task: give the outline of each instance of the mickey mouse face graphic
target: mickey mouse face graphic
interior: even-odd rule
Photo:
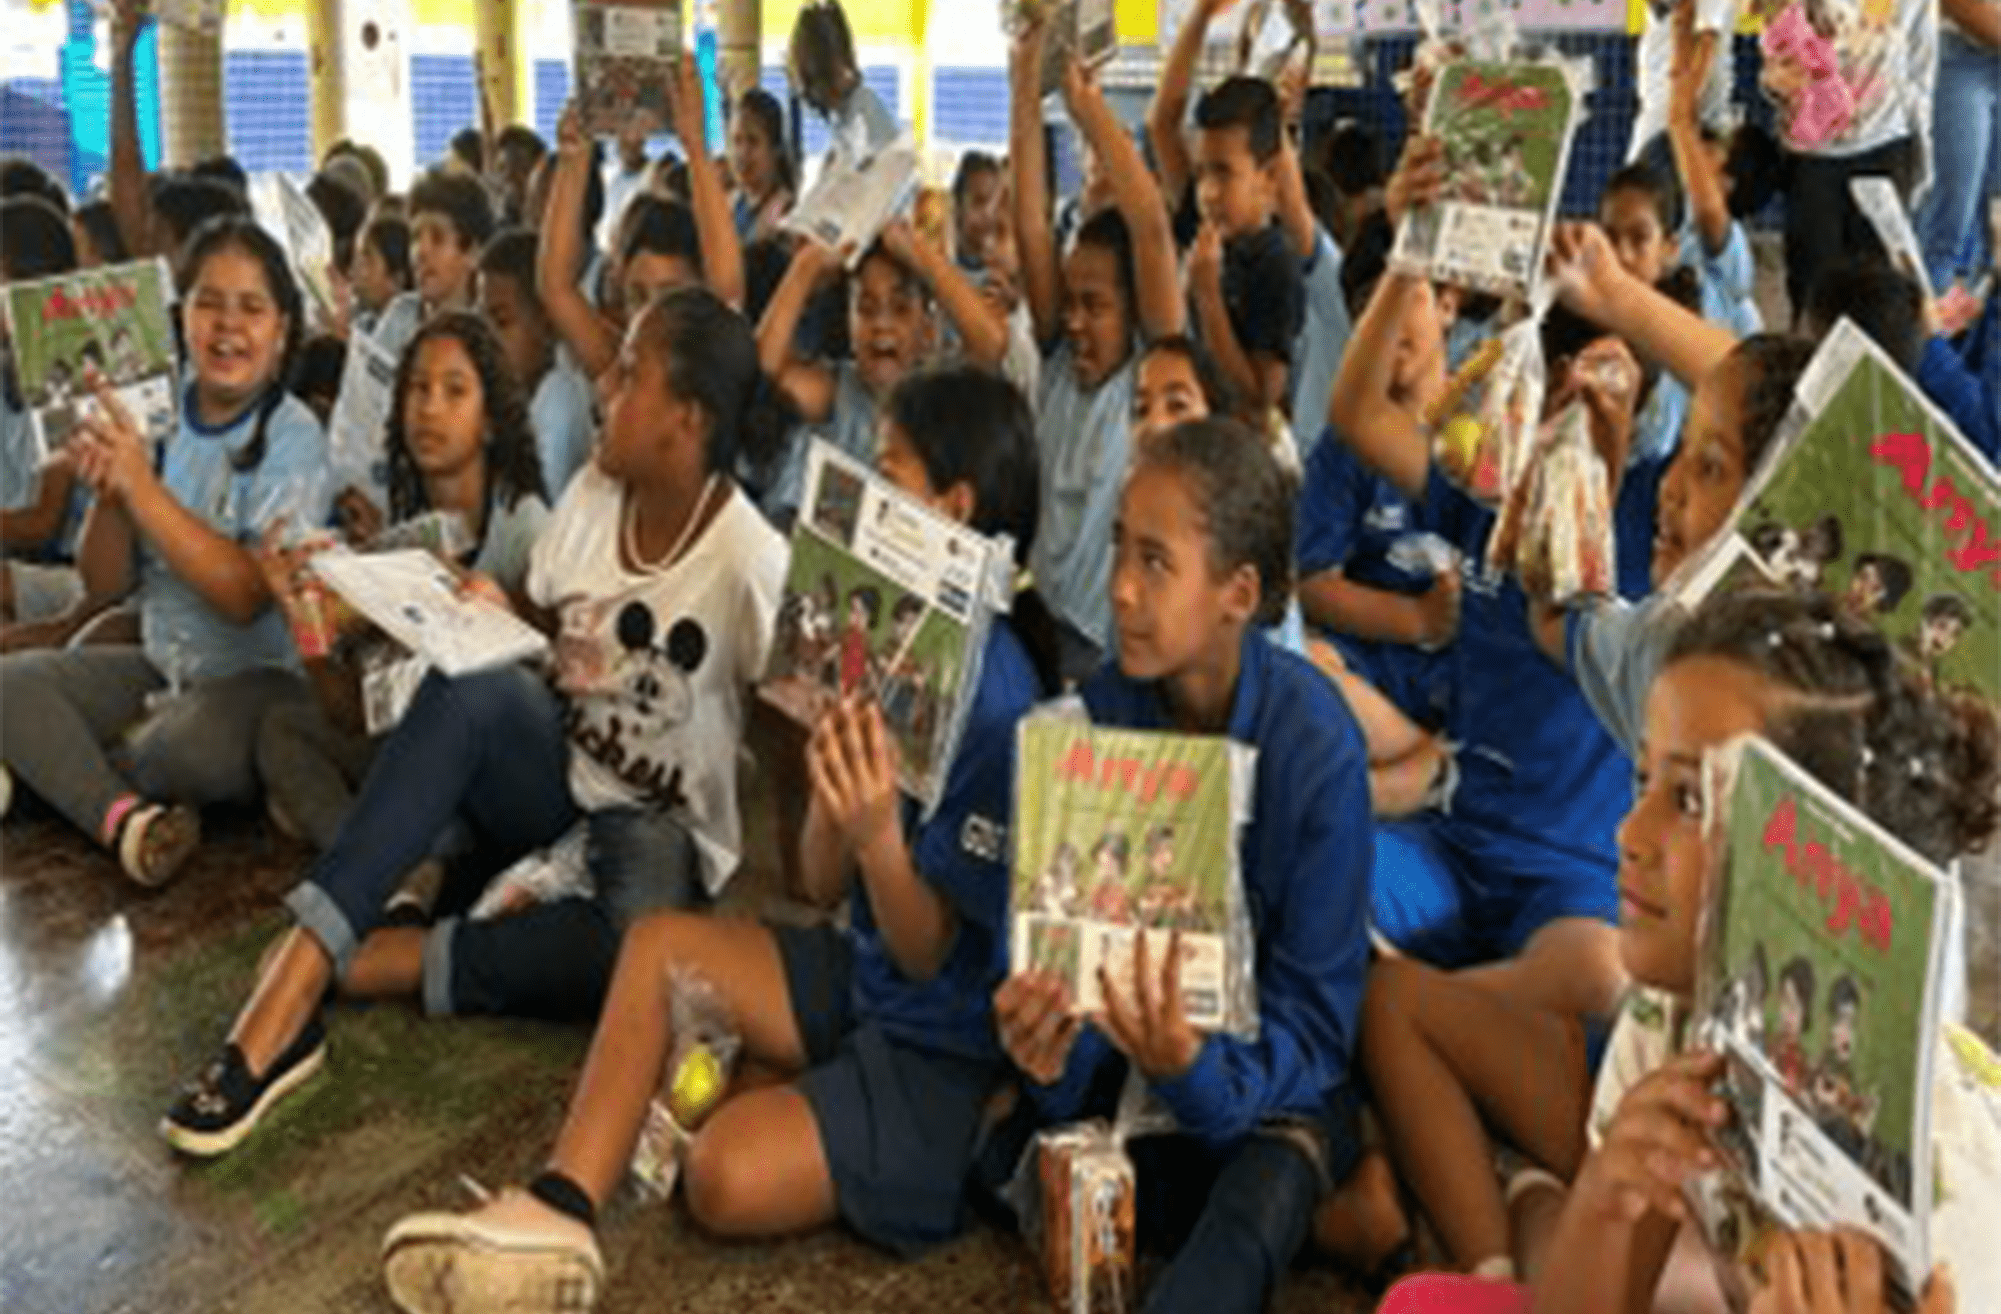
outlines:
[[[657,622],[652,610],[642,601],[628,601],[617,614],[615,631],[621,651],[616,661],[618,678],[614,693],[620,715],[641,738],[654,736],[686,721],[693,703],[689,680],[705,659],[708,645],[705,631],[695,619],[683,617],[672,624],[662,645],[656,646]]]

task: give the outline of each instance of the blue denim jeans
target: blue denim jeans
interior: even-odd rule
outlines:
[[[2001,51],[1980,45],[1958,32],[1941,31],[1934,99],[1934,185],[1914,219],[1934,292],[1943,292],[1959,273],[1975,274],[1986,249],[1987,199],[2001,193]]]
[[[593,1018],[609,985],[620,935],[631,920],[651,910],[693,904],[701,890],[695,847],[685,828],[664,814],[628,808],[583,814],[571,798],[560,700],[536,674],[518,666],[451,679],[427,676],[402,721],[382,744],[352,809],[308,877],[286,900],[295,916],[344,969],[407,870],[431,855],[439,837],[456,824],[473,845],[466,863],[480,883],[527,853],[552,845],[581,820],[590,825],[587,851],[594,887],[592,897],[562,899],[489,921],[446,919],[433,928],[425,948],[424,1003],[432,1013],[497,1013],[558,1018]]]

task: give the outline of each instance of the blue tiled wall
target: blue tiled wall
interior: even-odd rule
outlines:
[[[0,153],[26,155],[62,181],[71,179],[72,161],[70,122],[63,104],[62,83],[56,78],[14,78],[0,88]]]
[[[411,101],[413,109],[414,163],[419,171],[441,162],[448,149],[451,137],[461,129],[478,124],[477,91],[471,55],[416,55],[411,58]]]
[[[248,172],[310,172],[314,166],[311,145],[308,55],[303,51],[231,50],[225,56],[226,118],[229,150]]]
[[[1008,135],[1008,91],[1006,70],[981,68],[936,68],[933,73],[933,111],[931,130],[933,137],[943,142],[989,144],[1004,148]]]
[[[555,144],[558,119],[570,93],[571,69],[568,61],[559,59],[539,59],[534,62],[533,77],[534,92],[533,121],[536,130],[552,148]]]

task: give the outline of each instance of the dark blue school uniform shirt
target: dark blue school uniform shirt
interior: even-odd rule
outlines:
[[[912,982],[897,967],[875,922],[865,883],[857,881],[851,902],[850,938],[853,948],[853,999],[857,1019],[873,1023],[889,1036],[926,1049],[976,1059],[1001,1060],[990,1000],[1006,970],[1009,875],[1007,859],[1016,751],[1016,725],[1042,694],[1040,684],[1025,648],[1005,617],[997,617],[987,635],[977,689],[937,807],[929,818],[906,826],[915,871],[950,903],[958,922],[954,942],[938,972],[928,982]]]
[[[1426,592],[1435,580],[1428,566],[1397,546],[1425,530],[1419,508],[1392,483],[1362,462],[1332,428],[1314,447],[1306,463],[1296,511],[1295,557],[1301,578],[1339,567],[1349,580],[1366,586],[1412,596]]]
[[[1309,664],[1254,630],[1246,632],[1227,733],[1258,750],[1252,815],[1239,840],[1240,865],[1254,934],[1260,1029],[1256,1042],[1216,1033],[1206,1037],[1189,1072],[1153,1086],[1184,1131],[1214,1146],[1232,1142],[1272,1115],[1320,1116],[1330,1095],[1348,1079],[1368,954],[1367,924],[1373,845],[1366,752],[1360,731],[1334,687]],[[1157,683],[1129,680],[1112,663],[1079,691],[1095,724],[1161,731],[1172,727]],[[1119,1057],[1101,1033],[1087,1025],[1079,1034],[1062,1077],[1050,1087],[1031,1087],[1041,1113],[1055,1121],[1073,1117],[1082,1108],[1101,1064]]]

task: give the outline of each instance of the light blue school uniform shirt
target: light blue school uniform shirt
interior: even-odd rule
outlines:
[[[1039,591],[1057,617],[1104,650],[1109,650],[1112,631],[1109,596],[1113,524],[1128,462],[1130,419],[1137,363],[1137,351],[1097,388],[1086,391],[1075,377],[1072,347],[1066,342],[1045,357],[1041,371],[1037,410],[1037,442],[1042,470],[1040,519],[1030,565]]]
[[[369,335],[381,349],[399,361],[405,348],[424,322],[425,315],[420,295],[414,291],[399,294],[384,307]]]
[[[34,429],[32,415],[24,409],[14,407],[4,395],[0,395],[0,510],[11,510],[30,506],[38,500],[43,451]]]
[[[1304,321],[1293,352],[1292,428],[1300,447],[1301,461],[1309,460],[1327,425],[1331,390],[1353,328],[1341,287],[1342,254],[1324,228],[1316,226],[1316,247],[1301,268],[1304,287]]]
[[[800,422],[787,436],[785,450],[776,471],[756,500],[768,519],[783,525],[796,513],[802,496],[807,452],[813,437],[824,439],[864,464],[873,468],[877,444],[877,415],[875,402],[851,359],[828,364],[835,377],[834,397],[827,417],[819,422]]]
[[[894,142],[900,134],[899,125],[873,91],[859,80],[844,101],[827,118],[834,154],[853,160],[869,156]]]
[[[591,458],[594,434],[592,391],[582,374],[558,357],[544,374],[531,399],[529,413],[546,490],[552,503],[559,498],[578,468]]]
[[[327,442],[317,419],[303,403],[287,394],[269,417],[264,458],[250,471],[233,470],[230,457],[252,442],[260,406],[253,406],[232,422],[211,428],[195,417],[192,386],[183,395],[180,425],[158,454],[161,481],[181,505],[226,538],[250,548],[279,517],[301,529],[326,523],[331,504]],[[171,681],[206,681],[261,667],[297,668],[298,660],[283,613],[272,605],[247,625],[236,625],[219,615],[192,587],[173,573],[153,546],[141,538],[139,588],[142,640],[148,660]]]

